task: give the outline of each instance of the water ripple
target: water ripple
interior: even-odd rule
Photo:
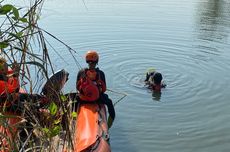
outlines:
[[[74,10],[63,8],[64,11],[57,14],[49,25],[49,30],[73,48],[78,51],[81,64],[85,64],[83,58],[86,50],[91,49],[99,50],[100,58],[99,66],[106,74],[108,88],[122,92],[126,92],[128,95],[123,101],[116,105],[117,117],[111,137],[115,138],[111,141],[115,151],[152,151],[152,149],[159,151],[181,151],[185,152],[198,151],[224,151],[224,148],[228,147],[229,135],[225,133],[229,130],[230,121],[229,104],[228,104],[230,85],[229,76],[230,78],[230,55],[228,49],[230,45],[229,33],[230,29],[229,14],[229,2],[224,0],[220,1],[210,0],[203,0],[189,1],[185,0],[169,1],[153,1],[149,0],[145,1],[108,1],[103,0],[101,1],[85,1],[86,8],[78,8],[74,14]],[[144,86],[145,73],[147,69],[152,67],[161,72],[167,85],[160,95],[154,94]],[[74,66],[70,60],[67,69],[72,70]],[[116,100],[118,95],[111,95],[112,99]],[[61,53],[62,47],[55,45]],[[70,79],[76,79],[74,74]],[[68,54],[63,53],[63,56],[68,56]],[[61,4],[58,8],[62,8]]]

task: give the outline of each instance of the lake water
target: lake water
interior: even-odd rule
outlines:
[[[74,55],[82,67],[86,66],[84,59],[85,52],[90,49],[98,50],[100,57],[99,67],[106,73],[108,89],[119,92],[126,93],[127,97],[116,104],[116,119],[110,131],[112,152],[226,152],[230,152],[230,106],[229,102],[230,96],[230,14],[230,0],[224,0],[152,0],[115,0],[47,0],[44,4],[40,23],[40,27],[48,31],[77,51]],[[56,69],[65,68],[70,74],[70,79],[64,91],[75,91],[75,85],[76,75],[80,67],[74,61],[68,49],[60,43],[47,35],[49,42],[61,56],[59,56],[50,48],[51,55]],[[160,96],[152,93],[144,87],[145,71],[153,67],[163,74],[164,80],[167,85]],[[115,103],[123,96],[109,91],[107,91]]]

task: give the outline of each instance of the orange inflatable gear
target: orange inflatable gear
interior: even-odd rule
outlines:
[[[86,57],[86,62],[91,62],[89,61],[93,62],[96,62],[97,63],[99,59],[99,56],[97,52],[95,51],[88,51],[86,54],[85,59]]]
[[[78,115],[76,120],[74,141],[74,146],[75,152],[84,152],[88,151],[99,152],[111,152],[111,150],[109,142],[109,133],[107,123],[106,108],[104,105],[94,104],[78,104],[79,106]]]
[[[16,77],[10,76],[12,77],[9,77],[7,81],[0,80],[0,95],[3,95],[9,93],[13,93],[18,90],[19,90],[20,86],[19,83],[19,79]],[[8,75],[10,75],[14,73],[14,71],[10,69],[8,69],[7,74]]]
[[[18,78],[17,78],[11,77],[13,78],[9,78],[7,82],[3,81],[0,81],[0,87],[1,85],[0,90],[0,95],[7,93],[12,93],[18,89],[19,89],[19,82]]]
[[[11,77],[6,81],[0,80],[0,95],[1,99],[3,96],[3,99],[7,97],[8,94],[11,94],[13,98],[12,100],[14,101],[15,100],[18,98],[18,94],[17,94],[19,90],[20,87],[18,78],[16,77]],[[4,104],[4,107],[8,107],[11,106],[11,102],[1,103],[0,101],[0,108],[3,107]],[[10,73],[11,73],[11,71],[7,71]]]
[[[22,120],[18,113],[14,112],[6,112],[2,114],[5,115],[6,119],[5,120],[8,125],[7,126],[1,125],[0,126],[0,132],[2,135],[0,147],[0,152],[6,152],[15,151],[14,146],[11,144],[16,141],[15,140],[17,133],[18,130],[17,125]]]
[[[99,91],[97,87],[93,82],[93,81],[86,77],[87,78],[83,78],[78,82],[77,87],[78,89],[79,87],[80,93],[80,99],[84,101],[92,101],[92,102],[97,100],[99,97]]]

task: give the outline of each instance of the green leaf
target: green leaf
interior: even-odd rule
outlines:
[[[20,39],[21,35],[22,37],[23,32],[17,32],[19,33],[14,34],[16,33],[10,33],[8,34],[18,39]]]
[[[28,22],[27,18],[19,18],[19,22],[20,21],[24,23],[28,23]]]
[[[51,115],[55,115],[57,113],[57,109],[58,109],[56,104],[53,102],[52,102],[49,107],[49,108]]]
[[[49,133],[49,129],[47,128],[42,128],[42,131],[46,132],[44,133]]]
[[[1,42],[0,43],[0,49],[3,49],[9,46],[9,43],[5,41]]]
[[[61,130],[61,127],[60,126],[56,126],[52,129],[51,133],[51,137],[53,137],[59,134]]]
[[[7,4],[3,6],[0,8],[0,14],[3,15],[7,14],[9,12],[14,8],[13,5]]]
[[[75,118],[77,117],[77,113],[76,112],[72,112],[72,117]]]
[[[55,126],[56,125],[60,123],[61,121],[61,119],[58,119],[54,121]]]
[[[67,97],[65,95],[61,95],[61,97],[60,95],[61,101],[65,102],[63,101],[67,101]]]
[[[19,12],[17,8],[13,7],[13,12],[14,16],[18,21],[19,17]]]
[[[20,38],[23,34],[23,32],[18,32],[16,35]]]
[[[18,116],[12,115],[4,115],[6,114],[2,115],[4,114],[0,114],[0,119],[5,119],[12,118],[16,118]]]
[[[44,72],[46,72],[46,70],[44,66],[40,63],[35,61],[32,61],[28,62],[24,62],[20,64],[31,64],[41,68],[43,71]]]
[[[11,17],[15,20],[17,20],[17,18],[15,16]]]

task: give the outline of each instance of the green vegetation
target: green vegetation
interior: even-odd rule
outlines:
[[[28,93],[35,93],[35,88],[38,90],[41,85],[40,82],[46,80],[48,73],[54,72],[46,42],[43,29],[39,28],[38,21],[44,0],[33,0],[30,7],[18,7],[11,4],[5,4],[4,0],[0,2],[0,56],[6,59],[11,68],[17,67],[15,73],[17,73],[20,79],[21,87],[26,88]],[[36,107],[37,103],[30,99],[21,105],[20,106],[20,112],[15,115],[5,113],[5,108],[1,107],[0,114],[0,126],[9,130],[13,134],[12,137],[6,135],[2,132],[0,132],[0,151],[3,150],[10,149],[10,151],[53,151],[62,149],[64,145],[70,148],[72,147],[72,137],[70,124],[72,117],[76,117],[76,113],[72,113],[70,105],[67,101],[67,98],[59,93],[58,98],[46,105],[42,110]],[[8,125],[8,119],[14,117],[21,120],[14,126]],[[4,147],[4,142],[8,142],[8,147]],[[60,40],[50,34],[54,38],[63,44]],[[17,128],[17,133],[14,135],[14,129]],[[33,78],[34,73],[36,73],[36,78]],[[71,48],[64,44],[70,50]],[[47,35],[50,33],[45,31]]]

